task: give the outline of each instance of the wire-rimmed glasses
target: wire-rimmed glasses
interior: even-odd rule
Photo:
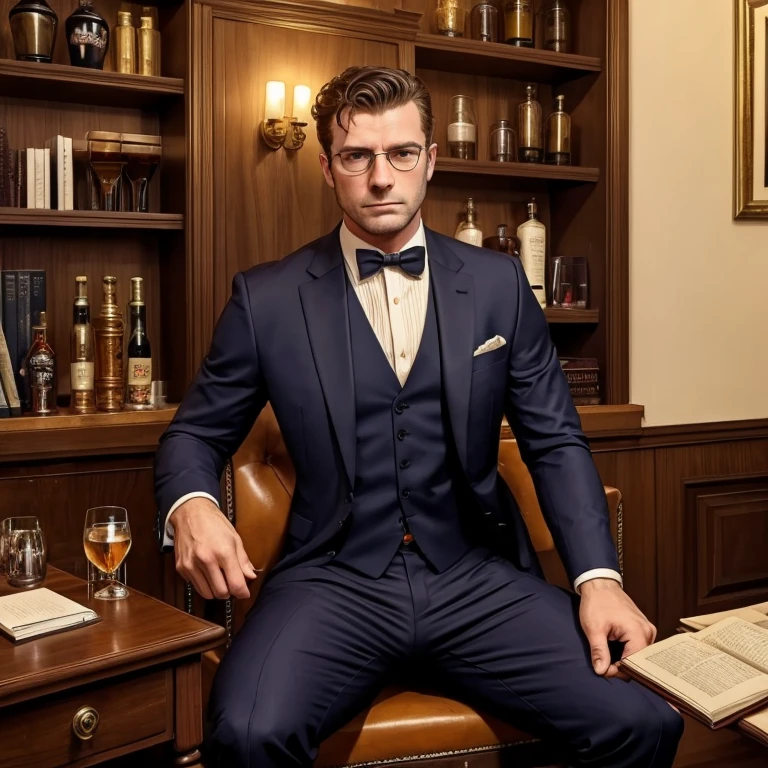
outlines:
[[[413,145],[389,150],[385,152],[375,153],[367,150],[351,149],[336,153],[331,157],[338,157],[342,171],[348,175],[358,175],[367,172],[372,166],[377,156],[382,155],[386,156],[389,163],[396,171],[410,171],[415,169],[419,162],[421,153],[426,147]]]

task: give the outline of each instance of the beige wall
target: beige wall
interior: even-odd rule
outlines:
[[[679,424],[768,417],[768,222],[734,222],[732,218],[733,76],[734,21],[732,0],[630,0],[630,400],[646,406],[646,425]]]

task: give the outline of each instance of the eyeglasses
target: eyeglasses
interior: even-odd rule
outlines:
[[[418,165],[421,152],[426,148],[419,146],[414,146],[390,150],[386,152],[375,153],[363,150],[347,150],[337,153],[332,157],[339,157],[342,169],[347,175],[358,175],[364,173],[370,169],[378,155],[385,155],[391,166],[397,171],[411,171]]]

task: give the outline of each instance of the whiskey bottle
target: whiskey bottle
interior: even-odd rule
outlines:
[[[124,325],[123,318],[116,301],[116,289],[117,277],[105,276],[103,280],[103,301],[99,315],[93,321],[95,344],[95,374],[94,381],[97,410],[109,412],[119,411],[123,408],[124,398],[123,346]]]
[[[517,230],[517,235],[520,241],[520,251],[522,266],[536,298],[541,306],[546,307],[545,275],[546,269],[546,229],[544,224],[538,220],[538,211],[536,202],[534,198],[528,205],[528,220],[519,226]]]
[[[463,242],[480,247],[482,246],[483,237],[483,233],[477,225],[475,220],[476,212],[475,206],[473,198],[468,198],[467,203],[467,208],[466,219],[459,224],[455,234],[455,238]]]
[[[526,88],[526,100],[518,105],[518,136],[519,140],[518,155],[518,160],[522,162],[541,163],[543,159],[542,109],[540,103],[535,99],[536,89],[533,84],[528,84]]]
[[[47,319],[45,311],[40,311],[38,323],[33,324],[33,341],[25,360],[23,371],[27,381],[31,416],[46,416],[55,414],[57,410],[57,376],[54,352],[47,340]]]
[[[146,309],[144,299],[143,277],[133,277],[131,283],[130,320],[131,326],[128,347],[128,356],[126,398],[125,409],[138,410],[148,410],[152,408],[151,398],[152,367],[150,342],[146,330]]]
[[[73,326],[72,330],[70,371],[71,375],[71,407],[74,412],[83,414],[96,412],[96,405],[94,385],[94,338],[90,315],[90,309],[87,293],[87,276],[76,276],[76,292],[73,309]]]
[[[556,98],[556,110],[550,114],[547,120],[546,163],[556,165],[571,165],[571,120],[569,115],[564,112],[564,96],[559,94]]]

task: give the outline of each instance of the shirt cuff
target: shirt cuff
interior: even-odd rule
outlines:
[[[206,498],[210,500],[219,508],[219,503],[217,499],[211,495],[205,492],[191,492],[179,498],[172,506],[166,516],[165,522],[163,544],[164,547],[172,547],[175,532],[173,526],[170,522],[170,517],[177,508],[190,499],[198,497],[202,498]]]
[[[574,589],[577,594],[580,594],[580,586],[587,581],[599,578],[608,578],[616,581],[623,586],[623,580],[620,574],[612,569],[602,568],[597,568],[586,571],[576,578],[574,582]]]

